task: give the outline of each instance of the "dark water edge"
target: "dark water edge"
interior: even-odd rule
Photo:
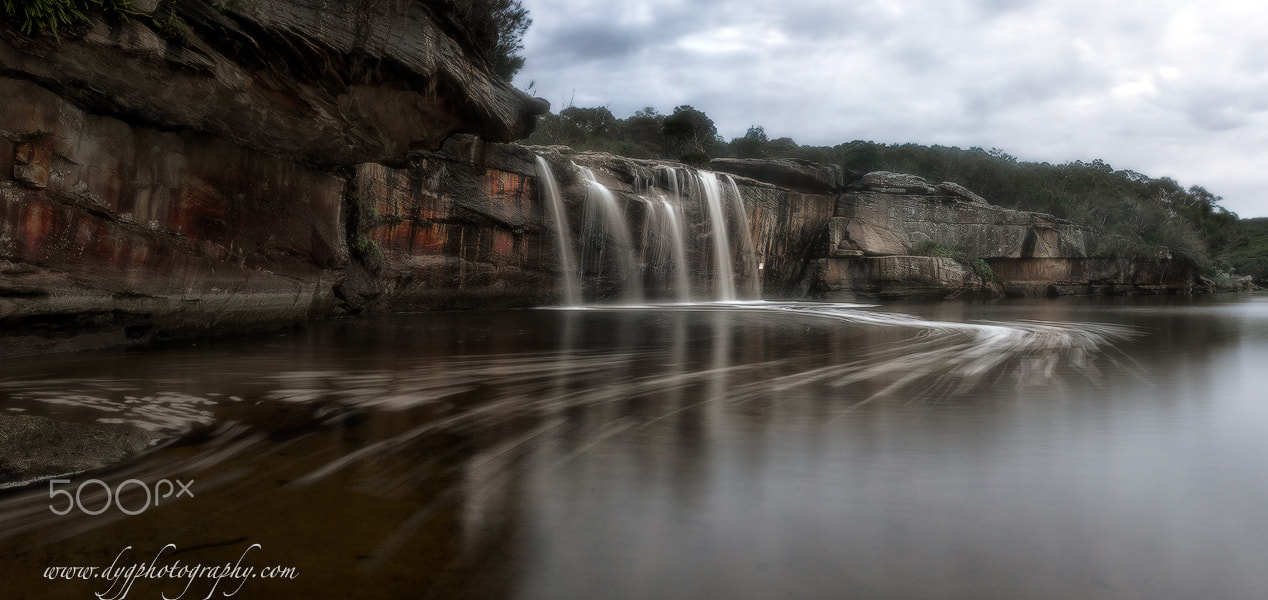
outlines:
[[[10,361],[0,368],[0,411],[74,421],[128,424],[178,438],[116,469],[73,477],[67,490],[93,477],[115,486],[124,481],[193,480],[193,494],[129,516],[115,506],[97,515],[53,515],[47,487],[0,493],[0,597],[95,598],[111,581],[50,581],[41,576],[50,565],[102,565],[140,560],[173,543],[169,556],[209,565],[247,557],[250,564],[295,566],[296,579],[244,581],[235,597],[500,598],[788,597],[833,598],[1247,598],[1268,588],[1262,557],[1268,556],[1267,407],[1268,295],[1200,297],[1066,299],[894,305],[870,308],[802,304],[435,313],[347,321],[267,337]],[[138,580],[127,598],[174,597],[187,582]],[[183,597],[205,597],[212,582],[198,580]],[[138,507],[145,498],[133,484],[122,505]],[[91,485],[84,504],[103,506]]]

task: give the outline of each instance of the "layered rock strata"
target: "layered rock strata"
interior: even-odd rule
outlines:
[[[1050,215],[1002,208],[954,182],[931,183],[915,175],[887,172],[852,174],[799,162],[721,159],[711,165],[720,170],[796,186],[817,197],[832,197],[835,209],[827,220],[822,251],[815,256],[812,296],[835,300],[1021,296],[1100,294],[1176,293],[1189,291],[1194,274],[1191,264],[1167,256],[1122,258],[1098,255],[1095,230]]]
[[[350,190],[370,165],[407,165],[412,152],[435,148],[457,132],[472,132],[497,141],[524,136],[547,106],[502,82],[473,58],[449,20],[431,4],[407,0],[335,3],[300,0],[213,3],[189,0],[134,2],[138,14],[120,22],[105,20],[63,29],[60,38],[22,35],[10,22],[0,21],[0,311],[0,357],[149,340],[157,336],[275,327],[338,313],[350,262],[359,263],[348,247]]]

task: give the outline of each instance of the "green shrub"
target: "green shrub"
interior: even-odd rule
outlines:
[[[27,35],[34,35],[36,31],[49,33],[59,40],[59,28],[79,23],[86,23],[90,21],[89,15],[96,12],[122,20],[137,14],[132,8],[130,0],[2,0],[5,18],[18,22],[20,31]]]
[[[921,256],[945,258],[951,258],[973,270],[975,274],[985,281],[997,281],[998,279],[991,266],[982,257],[969,258],[971,251],[967,248],[951,249],[931,240],[923,240],[915,245],[912,249],[913,256]]]
[[[970,262],[970,266],[977,275],[985,281],[997,281],[998,279],[991,266],[984,259],[979,257],[974,259]]]
[[[940,257],[949,258],[957,258],[957,253],[931,240],[922,240],[915,245],[912,250],[912,254],[916,256]]]
[[[375,241],[365,234],[361,233],[351,239],[349,245],[350,249],[355,255],[364,259],[382,251]]]
[[[685,164],[699,168],[708,168],[710,161],[710,157],[704,152],[691,150],[681,155],[678,160]]]

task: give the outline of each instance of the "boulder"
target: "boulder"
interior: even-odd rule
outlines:
[[[889,194],[912,194],[931,195],[937,192],[935,188],[929,185],[923,178],[914,175],[884,171],[876,171],[865,174],[855,187],[859,189]]]
[[[804,193],[826,193],[838,191],[844,188],[846,183],[846,175],[840,167],[835,165],[825,165],[797,159],[760,159],[718,158],[711,161],[710,166],[712,170],[741,176]]]
[[[968,202],[978,204],[989,204],[984,198],[977,194],[958,184],[951,182],[942,182],[936,186],[937,191],[943,194]]]
[[[868,256],[909,254],[908,236],[904,232],[881,226],[862,218],[850,218],[834,217],[829,224],[829,242],[836,255],[847,256],[849,252],[842,255],[842,251],[855,251]]]

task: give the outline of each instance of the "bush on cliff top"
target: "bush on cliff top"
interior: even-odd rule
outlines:
[[[497,76],[509,82],[524,64],[524,58],[518,54],[523,50],[522,37],[531,23],[527,10],[516,0],[448,0],[449,5],[458,22],[466,31],[475,50]]]
[[[46,32],[57,38],[59,27],[90,21],[88,15],[94,12],[100,12],[126,19],[128,15],[135,14],[131,7],[131,0],[3,0],[4,15],[8,19],[19,23],[19,28],[25,35],[32,35],[37,31]]]

